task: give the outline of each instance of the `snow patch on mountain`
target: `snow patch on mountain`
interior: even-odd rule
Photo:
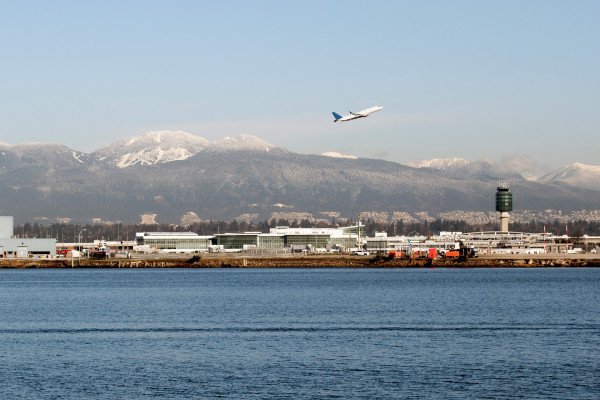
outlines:
[[[430,160],[418,160],[410,161],[407,165],[414,168],[423,168],[442,169],[446,169],[452,167],[457,168],[461,168],[466,166],[470,164],[470,161],[460,158],[445,158],[441,159],[439,158],[435,158]]]
[[[49,149],[56,149],[67,148],[64,146],[54,143],[29,142],[24,142],[26,143],[21,143],[10,146],[11,150],[16,154],[21,155],[30,153],[38,151],[45,152]]]
[[[276,147],[255,136],[246,134],[242,134],[235,137],[227,137],[220,141],[214,142],[207,147],[206,150],[215,152],[236,151],[255,151],[268,152]]]
[[[54,155],[58,156],[68,154],[78,154],[83,155],[86,153],[77,152],[63,145],[55,143],[28,142],[14,145],[9,147],[12,152],[19,157],[26,157],[30,158],[40,156],[52,158]]]
[[[463,177],[467,176],[483,178],[484,177],[499,177],[519,179],[523,178],[521,174],[509,168],[505,165],[501,163],[499,164],[489,159],[482,159],[471,161],[460,158],[450,158],[440,159],[420,160],[410,162],[407,165],[414,168],[428,168],[438,170],[455,177]]]
[[[134,165],[152,165],[160,163],[164,163],[181,160],[184,160],[195,155],[186,149],[182,148],[168,149],[166,151],[159,147],[154,149],[145,149],[138,152],[128,153],[121,156],[116,164],[117,167],[122,168],[128,167]]]
[[[75,159],[80,163],[85,164],[83,160],[82,162],[82,158],[86,155],[85,154],[76,152],[77,151],[72,151],[72,154]]]
[[[325,152],[320,155],[324,156],[336,158],[343,158],[352,159],[356,159],[359,157],[352,155],[345,155],[335,152]]]
[[[54,168],[58,166],[63,167],[71,167],[76,164],[88,164],[91,158],[85,153],[73,150],[63,145],[55,143],[47,143],[31,142],[12,145],[8,145],[2,148],[3,150],[2,154],[6,156],[10,155],[20,163],[30,165],[43,165],[47,167]]]

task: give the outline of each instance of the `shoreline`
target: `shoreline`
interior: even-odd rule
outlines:
[[[284,255],[274,256],[206,254],[198,255],[153,255],[136,258],[95,260],[86,259],[74,260],[62,258],[50,259],[0,259],[0,269],[55,268],[571,268],[575,267],[600,268],[600,255],[593,254],[575,255],[544,254],[538,255],[484,255],[480,257],[466,260],[426,259],[390,259],[374,256],[320,255]]]

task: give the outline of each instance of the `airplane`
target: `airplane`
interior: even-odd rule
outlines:
[[[363,118],[368,116],[370,114],[381,110],[384,107],[379,106],[375,106],[370,108],[369,108],[356,113],[354,113],[350,111],[350,115],[342,116],[340,115],[335,112],[332,113],[335,119],[334,122],[343,121],[347,121],[359,118]]]

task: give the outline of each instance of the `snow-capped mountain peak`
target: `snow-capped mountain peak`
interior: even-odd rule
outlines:
[[[183,160],[205,151],[219,152],[238,151],[256,151],[267,152],[276,147],[255,136],[244,134],[234,137],[229,137],[212,143],[205,139],[182,131],[152,131],[139,136],[120,140],[112,144],[99,149],[92,154],[96,159],[110,163],[120,168],[124,168],[135,165],[151,165]]]
[[[193,135],[183,131],[151,131],[139,136],[134,137],[121,140],[99,149],[92,154],[101,160],[104,160],[120,168],[124,168],[134,165],[150,165],[169,162],[186,159],[196,154],[207,147],[211,142],[201,137]]]
[[[568,165],[563,168],[553,171],[540,178],[540,182],[559,182],[568,184],[572,186],[581,187],[594,190],[600,190],[600,166],[587,165],[577,162]]]
[[[587,165],[579,162],[576,162],[571,164],[564,167],[560,174],[561,177],[566,177],[574,173],[587,174],[591,174],[595,175],[600,174],[600,166]]]

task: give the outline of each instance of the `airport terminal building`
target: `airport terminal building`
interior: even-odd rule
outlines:
[[[136,245],[133,250],[140,252],[189,253],[212,251],[224,251],[229,252],[259,250],[314,251],[320,252],[353,250],[357,250],[360,235],[364,235],[364,225],[339,228],[298,228],[280,227],[272,228],[269,233],[254,232],[232,233],[227,233],[210,236],[201,236],[191,232],[136,232]]]
[[[458,232],[442,232],[434,236],[388,236],[385,232],[377,233],[373,236],[366,237],[363,224],[337,228],[292,228],[285,226],[272,227],[269,233],[253,232],[219,234],[211,236],[202,236],[189,232],[141,232],[136,234],[136,245],[133,250],[143,252],[183,253],[204,252],[297,252],[321,253],[336,252],[344,253],[364,249],[372,253],[400,252],[404,254],[410,254],[416,251],[420,253],[434,249],[436,253],[441,254],[464,247],[476,249],[479,254],[517,254],[566,253],[586,251],[599,251],[593,247],[600,245],[600,238],[584,236],[585,248],[580,249],[566,237],[535,233],[509,232],[498,231],[466,233]]]
[[[133,250],[140,252],[186,253],[203,252],[208,251],[212,243],[213,236],[200,236],[195,233],[189,232],[136,232],[136,245]]]

